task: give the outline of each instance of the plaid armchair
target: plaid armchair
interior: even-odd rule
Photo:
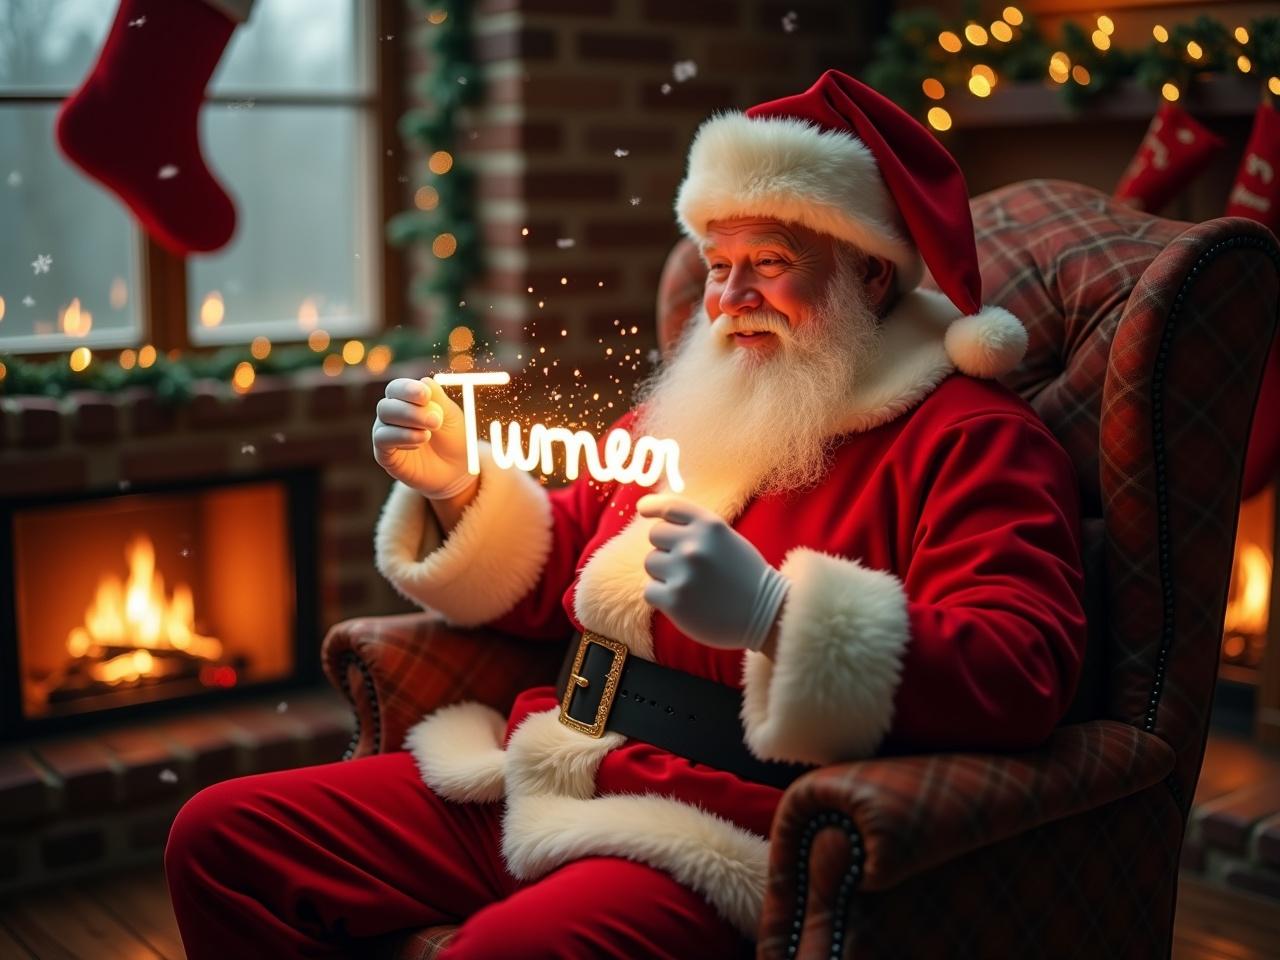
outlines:
[[[1168,956],[1180,849],[1206,740],[1239,506],[1243,453],[1280,298],[1280,256],[1274,235],[1248,219],[1219,219],[1192,226],[1136,212],[1087,187],[1059,181],[1027,181],[972,200],[986,300],[1007,307],[1027,325],[1031,341],[1024,362],[1004,380],[1031,403],[1075,459],[1083,497],[1090,644],[1079,692],[1067,717],[1043,748],[1012,755],[954,753],[877,758],[825,767],[803,776],[787,790],[772,829],[769,886],[757,943],[760,957],[1009,956]],[[400,748],[406,730],[426,712],[450,702],[476,698],[503,709],[529,684],[552,682],[563,651],[481,632],[450,629],[425,613],[353,620],[334,626],[324,642],[324,670],[353,703],[359,725],[347,757]],[[692,245],[682,241],[668,259],[659,296],[659,340],[670,346],[701,289],[703,270]],[[387,956],[432,957],[452,928],[435,928],[388,937]]]

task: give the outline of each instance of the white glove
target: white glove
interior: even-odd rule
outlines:
[[[636,506],[641,516],[660,518],[648,536],[655,549],[646,556],[644,567],[651,579],[644,588],[645,601],[662,612],[688,636],[705,645],[718,648],[759,650],[768,638],[789,587],[789,582],[763,558],[758,549],[717,515],[690,501],[666,494],[641,497]]]
[[[449,499],[471,488],[480,478],[467,472],[466,441],[463,411],[432,378],[397,378],[388,383],[384,398],[378,401],[372,435],[374,458],[390,476],[433,500]]]

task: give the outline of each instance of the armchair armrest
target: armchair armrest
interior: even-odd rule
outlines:
[[[356,728],[344,759],[400,750],[407,730],[428,712],[457,701],[479,700],[505,713],[520,691],[536,684],[553,682],[564,652],[561,645],[515,638],[491,630],[452,628],[436,614],[424,612],[390,616],[356,618],[333,625],[321,646],[323,669],[330,682],[351,702],[356,715]]]
[[[829,766],[805,775],[787,790],[774,823],[770,857],[771,878],[766,916],[790,921],[795,904],[803,906],[808,882],[814,883],[816,893],[842,888],[845,897],[856,891],[883,891],[937,865],[1050,822],[1076,815],[1144,790],[1169,775],[1175,764],[1175,752],[1161,739],[1122,722],[1102,720],[1058,728],[1043,748],[1009,755],[963,753],[891,757]],[[828,826],[841,828],[849,840],[834,847],[824,838],[823,850],[814,851],[816,834]]]

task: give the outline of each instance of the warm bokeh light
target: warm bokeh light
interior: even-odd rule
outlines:
[[[1196,41],[1192,40],[1187,43],[1186,50],[1189,56],[1193,59],[1201,59],[1203,56],[1203,48]]]
[[[521,236],[529,236],[529,229],[527,226],[521,228]]]
[[[1178,100],[1180,95],[1179,88],[1171,82],[1167,82],[1161,86],[1161,93],[1164,98],[1171,102]]]
[[[437,190],[430,186],[422,186],[415,192],[414,201],[416,207],[421,210],[427,211],[435,209],[438,205],[439,201],[439,195]]]
[[[1249,34],[1247,29],[1243,26],[1237,26],[1234,30],[1233,34],[1237,42],[1243,45],[1249,43]]]
[[[255,359],[262,360],[269,356],[272,346],[268,338],[260,335],[255,337],[252,341],[250,347],[251,354]]]
[[[252,364],[247,361],[242,361],[236,365],[231,381],[233,388],[237,393],[243,394],[251,388],[256,378],[256,373]]]
[[[1091,39],[1095,47],[1101,51],[1105,51],[1109,49],[1111,45],[1111,41],[1109,35],[1100,29],[1093,32]]]
[[[1070,58],[1064,53],[1060,51],[1054,53],[1050,59],[1048,71],[1051,78],[1056,82],[1061,84],[1066,82],[1070,75],[1071,69]]]
[[[76,348],[70,353],[68,361],[70,369],[74,372],[82,372],[88,367],[92,359],[92,354],[89,348],[81,346]]]
[[[1236,59],[1237,67],[1241,73],[1249,73],[1252,68],[1252,64],[1249,58],[1242,54]]]
[[[936,106],[929,109],[927,116],[928,121],[933,128],[940,131],[945,131],[950,129],[952,125],[952,120],[948,111],[941,107]]]
[[[449,172],[453,164],[453,156],[447,151],[441,150],[433,153],[430,157],[428,163],[428,167],[433,174],[442,175]]]
[[[1097,18],[1097,28],[1103,33],[1108,36],[1113,35],[1115,28],[1114,23],[1110,17],[1105,15],[1102,15]]]
[[[78,298],[73,298],[71,304],[62,311],[59,318],[59,327],[66,336],[86,336],[92,328],[92,317],[89,311],[82,309]]]
[[[0,296],[0,321],[2,321],[4,317],[5,313],[5,301],[3,296]]]
[[[474,334],[470,328],[463,326],[457,326],[451,330],[448,336],[448,340],[449,346],[452,351],[463,351],[471,349],[474,343]]]
[[[445,22],[448,16],[447,10],[433,10],[427,13],[427,21],[434,25],[439,25]]]
[[[945,90],[941,82],[934,78],[926,78],[922,83],[922,90],[927,97],[934,100],[939,100],[943,98],[945,94]]]
[[[1001,42],[1007,43],[1012,39],[1013,35],[1012,29],[1009,24],[1003,21],[994,21],[989,28],[992,37]]]
[[[377,345],[370,349],[366,361],[366,367],[371,373],[379,374],[385,371],[390,364],[393,356],[391,348],[386,345]]]
[[[969,89],[972,94],[978,97],[987,97],[991,92],[991,85],[984,76],[975,75],[970,77],[968,84]]]
[[[317,325],[319,317],[318,306],[313,298],[308,297],[300,304],[297,315],[298,323],[300,328],[306,330],[314,330]]]
[[[328,376],[335,377],[341,373],[345,365],[341,356],[337,354],[329,354],[324,359],[322,363],[323,372]]]
[[[471,355],[466,353],[459,353],[451,358],[449,364],[450,370],[457,372],[466,372],[472,370],[474,366],[474,361]]]
[[[361,363],[364,359],[366,350],[364,344],[358,340],[349,340],[343,345],[342,352],[342,358],[347,365],[355,365]]]
[[[138,355],[138,366],[145,369],[151,367],[155,362],[157,358],[157,353],[156,348],[152,345],[148,344],[140,348]]]
[[[450,233],[441,233],[434,238],[432,245],[432,252],[438,259],[446,259],[454,254],[457,248],[457,241],[455,236]]]
[[[940,46],[946,51],[952,53],[958,52],[962,48],[963,44],[958,35],[950,31],[944,31],[939,35],[938,40]]]
[[[113,279],[109,292],[109,302],[112,308],[118,310],[122,309],[127,305],[128,299],[128,287],[124,278],[118,276]]]
[[[989,66],[985,64],[975,64],[970,71],[972,75],[983,77],[991,87],[995,87],[997,80],[996,75],[993,69]]]
[[[315,352],[321,352],[328,348],[331,338],[327,331],[322,329],[318,329],[311,332],[307,339],[308,346]]]
[[[1268,88],[1271,94],[1276,96],[1280,96],[1280,77],[1275,76],[1271,76],[1268,81]]]
[[[123,349],[118,357],[118,361],[121,368],[127,370],[131,369],[137,364],[137,354],[135,350],[131,349]]]
[[[3,381],[7,375],[7,366],[0,360],[0,381]]]
[[[964,34],[969,43],[976,46],[981,46],[986,44],[988,40],[987,30],[977,23],[970,23],[965,28]]]
[[[1152,27],[1153,36],[1156,41],[1162,43],[1168,42],[1169,34],[1167,30],[1164,26],[1158,24]]]
[[[1072,68],[1071,75],[1077,84],[1083,86],[1087,86],[1091,80],[1091,73],[1082,65],[1077,64]]]
[[[201,305],[199,316],[201,326],[208,328],[214,328],[221,324],[225,315],[225,305],[221,294],[216,290],[206,295]]]
[[[1002,19],[1013,26],[1017,26],[1023,24],[1023,15],[1019,9],[1014,6],[1007,6],[1002,13]]]

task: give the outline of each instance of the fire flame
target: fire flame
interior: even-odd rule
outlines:
[[[1227,607],[1223,632],[1245,634],[1260,634],[1266,631],[1271,581],[1271,562],[1265,551],[1255,543],[1245,543],[1240,546],[1232,579],[1232,596]]]
[[[191,589],[181,582],[174,587],[172,597],[167,599],[163,577],[156,569],[154,545],[148,537],[142,535],[134,538],[126,548],[129,572],[126,582],[109,573],[100,578],[95,597],[85,613],[84,624],[71,630],[66,641],[67,651],[74,657],[82,657],[101,647],[132,647],[136,649],[94,665],[90,670],[94,677],[108,683],[132,680],[153,671],[155,660],[147,650],[176,649],[205,660],[216,661],[222,656],[222,644],[218,639],[197,634],[194,623],[194,605]]]

